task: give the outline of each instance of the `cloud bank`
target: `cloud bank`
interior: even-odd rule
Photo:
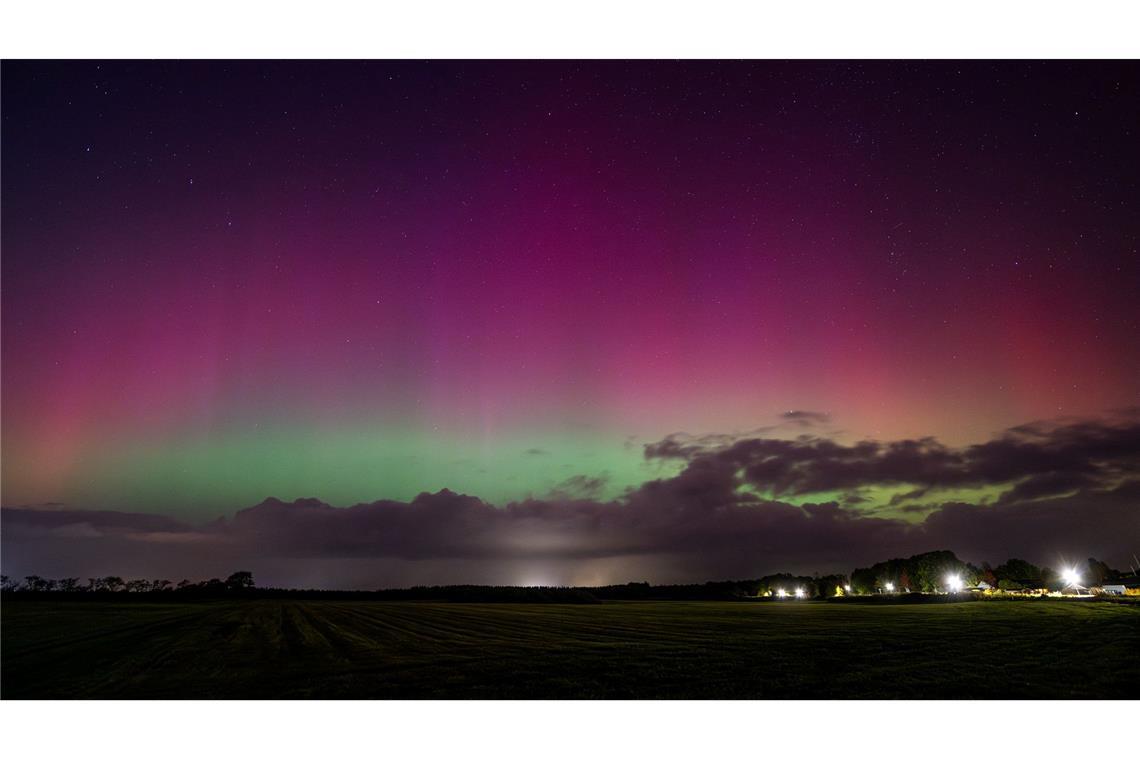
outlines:
[[[750,435],[672,436],[644,446],[645,458],[677,461],[678,474],[648,481],[611,501],[597,499],[602,481],[584,476],[571,477],[548,495],[498,506],[444,489],[406,502],[385,500],[338,509],[314,498],[285,502],[273,498],[208,525],[195,526],[161,515],[60,507],[3,509],[3,563],[5,574],[88,575],[106,574],[196,578],[252,568],[263,584],[370,588],[421,583],[602,583],[644,580],[663,582],[758,576],[771,571],[845,571],[860,563],[939,548],[951,548],[967,559],[998,561],[1016,555],[1046,565],[1093,556],[1125,566],[1140,549],[1140,413],[1128,409],[1106,419],[1057,421],[1015,427],[985,443],[955,449],[931,438],[846,444],[808,432],[792,440]],[[982,489],[994,496],[969,502],[954,497],[964,489]],[[888,502],[876,504],[866,494],[877,489],[898,489]],[[808,431],[826,416],[797,412]]]

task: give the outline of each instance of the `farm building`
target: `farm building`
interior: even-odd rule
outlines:
[[[1103,583],[1093,589],[1093,593],[1098,593],[1116,596],[1127,596],[1140,595],[1140,580],[1134,579],[1127,579]]]

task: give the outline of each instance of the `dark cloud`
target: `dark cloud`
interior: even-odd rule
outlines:
[[[1140,540],[1140,509],[1136,497],[1140,481],[1129,481],[1116,488],[1105,491],[1082,491],[1071,495],[1041,500],[1014,502],[990,506],[958,502],[943,504],[929,514],[921,525],[922,530],[948,547],[960,547],[978,558],[1033,557],[1037,563],[1052,566],[1093,556],[1119,566],[1128,566]]]
[[[1085,473],[1060,471],[1033,475],[1017,483],[998,499],[998,503],[1008,503],[1069,494],[1085,489],[1091,489],[1098,486],[1098,479],[1089,474]]]
[[[180,533],[192,530],[190,526],[172,518],[156,514],[125,512],[110,510],[81,510],[69,509],[62,505],[53,504],[39,507],[7,508],[3,510],[3,528],[6,539],[12,532],[18,535],[49,534],[53,532],[85,532],[91,535],[126,535],[142,533]]]
[[[831,414],[824,412],[819,412],[799,410],[792,410],[779,415],[783,421],[803,427],[808,427],[816,425],[823,425],[831,422]]]
[[[1044,565],[1087,555],[1126,565],[1140,533],[1140,473],[1136,470],[1140,444],[1135,417],[1119,419],[1022,426],[975,447],[951,448],[931,439],[843,444],[813,436],[790,440],[725,436],[670,437],[645,447],[647,456],[680,459],[683,467],[674,475],[648,481],[610,501],[599,499],[605,481],[581,476],[566,480],[549,495],[499,506],[447,490],[421,494],[409,502],[381,501],[338,509],[313,498],[284,503],[274,498],[198,529],[159,515],[61,509],[7,509],[3,511],[4,572],[49,574],[128,573],[202,576],[240,565],[261,572],[263,583],[366,587],[431,582],[530,583],[602,583],[635,580],[672,581],[755,576],[778,569],[799,572],[843,570],[885,558],[945,547],[976,561],[1021,556]],[[916,504],[913,500],[946,487],[996,485],[1007,488],[992,504],[956,501]],[[907,484],[906,502],[876,514],[859,488]],[[822,500],[795,505],[771,495],[846,491],[841,501]]]
[[[948,447],[931,438],[887,442],[863,441],[846,446],[824,437],[802,436],[794,440],[770,438],[721,439],[672,436],[644,447],[646,459],[679,459],[690,463],[714,459],[740,472],[744,483],[775,497],[799,496],[877,486],[912,486],[911,491],[898,497],[899,501],[925,496],[937,489],[995,486],[1009,486],[1015,498],[1053,495],[1083,487],[1109,488],[1140,472],[1140,418],[1130,412],[1111,419],[1057,423],[1038,423],[1012,428],[988,443],[958,448]]]
[[[431,559],[446,557],[484,556],[493,546],[501,527],[500,511],[479,499],[445,490],[434,494],[422,493],[410,502],[382,501],[338,509],[313,498],[287,502],[271,498],[254,507],[239,511],[231,520],[219,520],[210,526],[211,532],[263,553],[288,557],[336,556],[340,557],[387,556],[405,559]]]
[[[608,476],[593,477],[582,475],[575,475],[561,482],[551,490],[549,498],[553,500],[562,500],[578,498],[595,499],[601,495],[608,481]]]
[[[893,495],[889,501],[890,506],[901,506],[904,510],[913,511],[912,507],[921,506],[907,503],[923,498],[931,492],[931,487],[919,487],[905,492]]]

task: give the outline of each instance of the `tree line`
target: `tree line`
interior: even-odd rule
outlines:
[[[468,585],[428,586],[370,591],[347,591],[256,588],[251,571],[236,571],[223,580],[216,578],[198,582],[136,579],[129,581],[115,575],[89,579],[83,584],[79,578],[48,579],[35,575],[25,576],[22,581],[3,576],[0,586],[5,594],[46,594],[93,595],[124,594],[221,596],[242,593],[270,597],[315,596],[346,599],[496,602],[500,601],[529,602],[586,603],[608,600],[730,600],[776,597],[820,599],[852,595],[871,595],[885,592],[906,593],[931,593],[947,591],[947,576],[957,576],[967,589],[983,582],[996,589],[1008,591],[1045,588],[1059,589],[1067,585],[1060,572],[1047,567],[1038,567],[1023,559],[1011,558],[995,567],[984,561],[980,567],[959,559],[951,550],[940,550],[879,562],[867,568],[857,568],[848,576],[837,574],[811,576],[779,573],[748,580],[711,581],[706,583],[653,585],[645,582],[592,587],[525,587]],[[1108,582],[1136,578],[1136,571],[1122,572],[1092,557],[1077,569],[1083,586],[1095,586]]]
[[[25,576],[22,581],[5,575],[0,576],[0,589],[9,593],[138,593],[155,594],[161,593],[218,594],[251,591],[255,586],[252,573],[248,571],[236,571],[224,579],[213,578],[205,581],[193,582],[185,579],[175,584],[165,579],[136,579],[126,580],[118,576],[88,578],[86,583],[82,583],[80,578],[73,577],[58,579],[45,578],[37,575]]]
[[[803,598],[827,598],[835,595],[847,583],[843,575],[810,576],[776,573],[758,579],[719,581],[712,581],[700,584],[652,585],[648,583],[631,583],[589,588],[590,593],[603,600],[728,600],[776,595],[782,590],[787,597],[795,598],[798,590]]]
[[[920,554],[905,558],[897,558],[878,563],[868,568],[858,568],[851,573],[850,584],[854,594],[871,594],[885,590],[890,585],[898,592],[929,593],[947,590],[947,576],[958,576],[966,587],[975,587],[984,582],[991,588],[1009,591],[1046,588],[1059,589],[1067,585],[1061,572],[1048,567],[1038,567],[1025,560],[1012,558],[994,567],[984,561],[980,567],[958,559],[952,551],[940,550]],[[1108,581],[1134,576],[1112,568],[1100,560],[1090,557],[1084,565],[1075,568],[1084,586],[1096,586]]]

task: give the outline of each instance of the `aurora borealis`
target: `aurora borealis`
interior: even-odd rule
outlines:
[[[1136,473],[1140,471],[1140,242],[1140,68],[1121,62],[6,62],[3,67],[3,493],[6,565],[84,572],[118,559],[147,570],[164,554],[184,573],[233,558],[212,543],[220,532],[253,552],[271,581],[367,586],[413,581],[602,582],[770,571],[797,546],[820,569],[953,538],[969,543],[971,529],[947,526],[967,512],[1005,536],[1028,525],[1022,552],[1097,551],[1118,560],[1137,521]],[[324,530],[325,507],[264,506],[233,516],[268,499],[316,498],[331,508],[383,504],[319,550],[273,532]],[[1114,525],[1096,547],[1065,544],[1070,536],[1093,515]],[[83,512],[147,515],[147,527],[115,532],[134,518],[83,518]]]

